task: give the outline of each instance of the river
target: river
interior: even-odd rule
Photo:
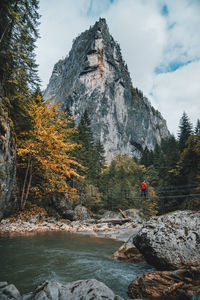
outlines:
[[[140,275],[147,271],[152,271],[154,268],[145,263],[133,264],[111,259],[111,255],[123,244],[120,241],[77,234],[72,234],[64,232],[50,232],[41,234],[25,236],[0,237],[0,281],[6,281],[15,285],[22,294],[32,291],[37,285],[46,280],[50,280],[57,281],[64,284],[76,280],[94,278],[105,283],[109,287],[117,294],[123,297],[127,298],[127,288],[130,282],[138,275]]]

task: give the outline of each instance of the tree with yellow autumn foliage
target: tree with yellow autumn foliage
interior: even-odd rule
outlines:
[[[30,192],[31,192],[38,196],[41,193],[47,195],[54,192],[60,192],[64,193],[75,192],[69,183],[71,177],[80,177],[76,170],[82,167],[70,154],[78,145],[70,141],[70,137],[75,131],[75,129],[70,127],[69,125],[71,121],[64,113],[59,110],[59,106],[48,102],[42,103],[40,96],[35,103],[34,100],[30,108],[30,117],[32,120],[32,129],[26,132],[22,133],[17,142],[18,168],[24,168],[24,178],[20,193],[20,197],[19,201],[20,205],[20,209],[24,209],[27,200]]]

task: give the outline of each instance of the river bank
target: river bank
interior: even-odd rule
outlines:
[[[116,263],[121,266],[125,263],[124,275],[132,277],[132,282],[127,286],[127,279],[124,291],[128,289],[128,294],[131,299],[142,298],[147,294],[149,299],[199,299],[200,293],[200,273],[199,268],[200,256],[199,245],[200,211],[177,211],[162,216],[152,217],[149,221],[143,222],[135,217],[131,217],[127,218],[128,221],[124,223],[124,219],[117,219],[111,212],[107,212],[102,218],[71,221],[67,220],[57,220],[46,215],[35,214],[35,216],[26,214],[21,214],[11,218],[2,220],[0,226],[0,238],[6,245],[6,234],[8,241],[8,250],[4,253],[4,247],[1,248],[6,257],[10,248],[16,250],[16,246],[11,246],[12,241],[16,241],[23,249],[26,249],[25,243],[28,242],[28,256],[31,260],[31,266],[38,264],[38,258],[33,264],[33,259],[38,251],[44,254],[44,244],[47,244],[45,253],[42,257],[42,267],[44,267],[44,259],[48,256],[45,272],[49,269],[51,274],[50,279],[54,273],[54,268],[48,266],[55,261],[59,266],[58,271],[62,270],[63,266],[63,260],[67,253],[65,247],[71,247],[72,243],[72,239],[74,239],[74,245],[73,249],[69,248],[69,262],[73,265],[70,281],[74,271],[74,261],[75,259],[79,277],[74,280],[81,279],[80,274],[80,265],[83,264],[83,275],[85,279],[91,278],[91,267],[97,280],[101,279],[106,283],[113,280],[113,276],[115,267],[111,270],[111,264]],[[104,261],[104,255],[102,260],[97,264],[99,257],[104,252],[105,243],[115,243],[114,248],[121,247],[112,255],[110,244],[108,245],[109,255]],[[143,270],[142,274],[137,277],[133,276],[132,268],[140,268],[141,266]],[[144,262],[146,261],[157,268],[151,272],[145,273],[145,268],[149,265]],[[94,258],[94,246],[88,253],[88,247],[92,239],[95,241],[96,254]],[[80,251],[80,247],[82,238],[87,248],[77,255],[77,251]],[[106,282],[104,276],[100,278],[97,276],[102,275],[102,262],[105,261],[105,265]],[[123,279],[120,268],[117,277],[120,284]],[[66,264],[63,272],[65,279],[69,269]],[[16,252],[21,255],[24,264],[24,250]],[[123,261],[115,260],[111,260],[111,255]],[[60,238],[62,239],[56,246],[55,241]],[[52,233],[54,236],[54,241],[50,243]],[[126,241],[123,245],[117,240]],[[56,276],[55,281],[59,282],[60,278]],[[45,275],[43,279],[47,280],[50,278]],[[5,269],[10,266],[6,263]],[[134,262],[134,264],[129,264],[126,262]],[[34,255],[29,255],[31,250]],[[128,268],[132,270],[127,273]],[[2,274],[7,274],[6,270]],[[33,245],[29,244],[32,240]],[[118,285],[115,288],[117,292]],[[154,285],[154,289],[150,288]],[[102,250],[100,249],[103,244]]]
[[[122,224],[114,224],[108,220],[110,218],[99,220],[91,219],[71,221],[64,219],[57,220],[53,217],[49,217],[45,212],[46,211],[40,209],[35,211],[35,213],[22,213],[6,219],[2,219],[0,223],[0,235],[5,235],[9,236],[18,235],[32,235],[43,232],[54,231],[62,231],[72,233],[76,233],[90,235],[98,237],[108,238],[115,239],[122,241],[126,241],[130,236],[137,233],[141,227],[141,221],[139,225],[139,223],[131,219],[129,221]]]

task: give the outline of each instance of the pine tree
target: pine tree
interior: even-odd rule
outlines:
[[[154,159],[153,152],[152,150],[148,150],[148,149],[146,146],[145,149],[142,151],[142,155],[140,159],[140,164],[142,164],[146,166],[147,167],[148,167],[153,164]]]
[[[179,142],[179,147],[181,153],[184,149],[185,148],[187,139],[192,135],[192,125],[189,119],[189,118],[185,112],[184,111],[183,115],[180,120],[179,130],[178,134]]]
[[[104,148],[100,140],[98,140],[95,145],[95,155],[96,157],[94,163],[94,171],[95,171],[93,183],[97,185],[98,185],[101,171],[102,171],[105,166],[105,153]]]
[[[39,6],[39,0],[1,0],[2,8],[0,11],[0,49],[1,47],[0,56],[0,80],[3,87],[5,95],[9,97],[16,94],[28,95],[29,89],[38,84],[37,66],[35,62],[35,53],[34,55],[35,42],[39,35],[37,30],[39,15],[37,11]]]
[[[39,79],[37,73],[37,66],[35,60],[35,55],[34,51],[35,47],[35,42],[38,37],[38,31],[37,31],[39,15],[37,11],[39,4],[39,0],[1,0],[0,19],[0,84],[2,88],[1,92],[3,97],[2,101],[5,108],[13,122],[15,130],[17,134],[26,129],[30,129],[30,123],[27,118],[29,107],[32,103],[30,92],[36,88],[39,84]]]
[[[186,146],[184,150],[181,154],[180,159],[177,164],[175,169],[173,171],[179,185],[184,185],[189,188],[188,192],[185,191],[185,193],[195,194],[197,189],[198,191],[199,189],[200,177],[200,136],[198,135],[194,135],[189,137],[186,143]],[[194,198],[188,198],[188,199],[184,197],[182,200],[183,205],[184,203],[184,208],[187,208],[191,209],[195,208],[199,209],[199,203],[200,205],[199,197]],[[180,198],[179,203],[179,208],[181,203]]]
[[[200,120],[198,119],[197,118],[197,122],[194,133],[197,135],[200,135]]]
[[[91,128],[91,125],[87,110],[86,110],[81,118],[81,120],[78,126],[78,142],[81,146],[80,151],[79,149],[78,154],[81,164],[85,167],[84,174],[86,178],[87,179],[91,181],[94,179],[95,171],[95,162],[96,156],[95,149],[95,145]]]

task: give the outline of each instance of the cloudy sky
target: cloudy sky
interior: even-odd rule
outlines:
[[[40,12],[41,16],[40,34],[41,38],[37,41],[37,59],[43,89],[45,89],[51,75],[54,64],[60,59],[66,57],[72,46],[73,39],[92,25],[101,17],[105,17],[111,34],[121,47],[122,55],[128,66],[134,87],[138,87],[149,99],[154,107],[159,110],[167,122],[168,127],[171,133],[177,134],[180,119],[184,110],[188,115],[192,123],[196,125],[197,118],[200,118],[200,0],[55,0],[40,0]]]

